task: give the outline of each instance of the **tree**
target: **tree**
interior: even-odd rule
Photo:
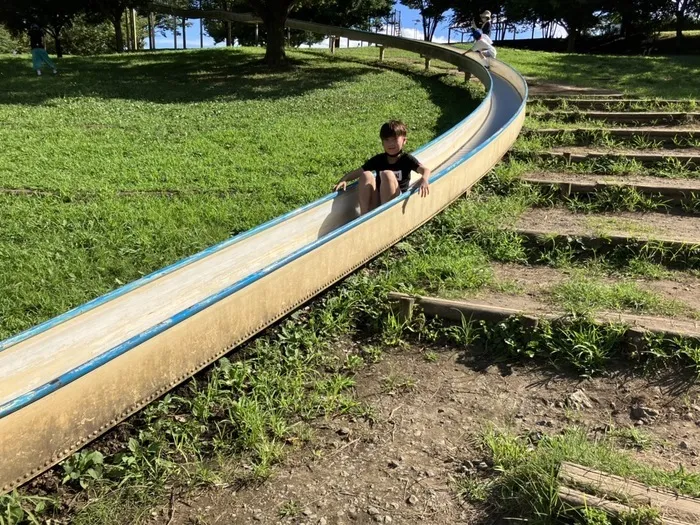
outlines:
[[[680,39],[684,36],[682,34],[687,17],[691,14],[700,12],[700,0],[670,0],[675,14],[676,22],[676,37],[680,47]]]
[[[106,20],[112,23],[114,30],[116,52],[120,53],[124,51],[124,35],[122,21],[124,13],[127,8],[139,8],[145,6],[148,0],[82,0],[88,13],[90,21],[96,23]]]
[[[286,21],[295,6],[300,14],[305,8],[325,9],[330,13],[332,9],[338,10],[338,5],[348,5],[348,11],[359,18],[360,10],[354,7],[362,5],[373,6],[391,2],[391,0],[356,0],[353,4],[352,0],[341,0],[337,2],[330,0],[247,0],[247,4],[236,3],[232,5],[230,10],[216,9],[181,9],[168,4],[154,3],[150,5],[152,10],[190,18],[209,18],[223,20],[233,20],[229,14],[234,9],[244,9],[247,13],[252,9],[254,15],[261,19],[266,45],[265,62],[272,66],[279,66],[286,62],[285,45],[285,29]],[[222,5],[219,1],[217,5]]]
[[[11,34],[9,30],[3,25],[0,25],[0,53],[11,53],[20,51],[24,47],[26,48],[20,40]]]
[[[411,9],[418,10],[421,16],[424,39],[426,41],[432,41],[435,32],[439,23],[445,19],[445,14],[451,7],[451,0],[400,0],[401,4]]]
[[[638,35],[649,36],[661,26],[664,20],[670,18],[667,12],[669,0],[610,0],[606,8],[608,18],[611,23],[619,26],[619,35],[625,38],[631,38]]]
[[[54,40],[57,55],[62,58],[63,52],[61,42],[61,32],[70,25],[75,17],[85,6],[85,0],[4,0],[0,6],[0,19],[14,35],[18,35],[28,30],[29,26],[34,23],[41,25]]]

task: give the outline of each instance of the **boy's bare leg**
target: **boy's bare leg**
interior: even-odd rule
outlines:
[[[377,207],[377,201],[376,180],[373,172],[365,171],[360,177],[358,183],[358,195],[361,214],[363,215],[368,212]]]
[[[382,171],[380,174],[381,179],[380,192],[380,203],[383,204],[396,197],[400,194],[399,184],[395,174],[391,171]]]

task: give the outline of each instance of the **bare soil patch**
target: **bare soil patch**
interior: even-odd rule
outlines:
[[[622,236],[630,236],[640,239],[667,239],[677,241],[693,243],[700,243],[700,217],[669,215],[661,213],[610,212],[591,215],[574,213],[564,208],[534,208],[527,211],[520,217],[516,224],[516,228],[545,233],[552,233],[574,235],[603,236],[617,235]]]
[[[492,267],[496,283],[512,283],[516,289],[523,290],[523,293],[513,295],[524,295],[542,302],[550,302],[547,291],[557,284],[570,280],[574,274],[581,274],[585,270],[577,269],[558,269],[542,266],[528,266],[516,264],[492,262]],[[586,275],[599,282],[609,285],[614,285],[623,282],[631,282],[635,284],[641,289],[657,293],[663,298],[670,301],[677,301],[688,306],[688,310],[678,313],[679,318],[696,318],[700,308],[700,278],[684,272],[677,271],[672,273],[674,279],[660,279],[622,278],[618,276]]]
[[[278,523],[335,524],[404,523],[411,524],[498,523],[498,516],[487,516],[483,510],[458,501],[454,482],[467,465],[482,466],[485,458],[476,441],[479,431],[492,424],[525,435],[532,433],[555,434],[572,425],[586,426],[592,439],[608,427],[629,428],[641,424],[631,416],[634,404],[642,402],[659,414],[643,424],[648,446],[629,450],[639,460],[670,470],[680,466],[695,472],[700,448],[700,390],[673,375],[645,379],[614,371],[606,378],[582,380],[564,376],[544,367],[499,365],[486,355],[446,348],[428,348],[414,345],[402,350],[388,350],[382,361],[357,374],[356,396],[376,409],[376,423],[338,419],[313,422],[314,436],[308,444],[287,458],[270,479],[258,486],[213,488],[174,499],[172,510],[164,509],[155,521],[162,524]],[[591,400],[590,407],[567,408],[566,398],[579,389]],[[437,362],[427,362],[422,352],[429,349],[438,353]]]
[[[544,96],[549,97],[560,97],[564,98],[571,97],[579,97],[602,96],[609,97],[614,101],[615,97],[622,97],[623,93],[619,91],[608,89],[575,86],[558,83],[540,81],[529,77],[525,77],[528,84],[529,96],[538,97]]]

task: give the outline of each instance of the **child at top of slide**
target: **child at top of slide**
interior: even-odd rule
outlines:
[[[487,59],[492,58],[496,58],[497,52],[490,37],[483,34],[480,29],[475,29],[471,32],[474,39],[474,44],[470,51],[476,52],[483,58]],[[488,59],[487,61],[487,68],[488,66]]]

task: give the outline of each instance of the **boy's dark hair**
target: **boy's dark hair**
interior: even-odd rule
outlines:
[[[387,139],[393,137],[407,137],[407,131],[406,127],[404,123],[398,120],[392,120],[383,124],[380,129],[380,137],[382,140]]]

